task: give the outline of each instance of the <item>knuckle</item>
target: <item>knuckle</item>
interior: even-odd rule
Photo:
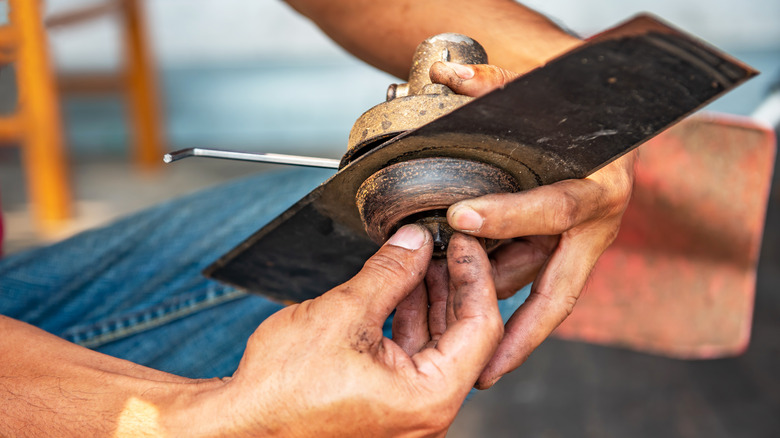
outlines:
[[[626,167],[620,167],[614,172],[610,173],[610,178],[608,178],[602,191],[605,192],[602,196],[603,200],[603,207],[609,216],[620,216],[625,211],[632,196],[634,183],[633,166],[631,165]]]
[[[511,71],[503,69],[504,68],[499,68],[500,73],[502,78],[502,83],[504,84],[510,82],[518,77],[519,76],[515,73]]]
[[[550,295],[537,291],[535,296],[546,301],[545,309],[547,313],[553,317],[556,321],[556,325],[561,323],[572,314],[578,300],[578,295],[568,294],[560,296],[554,295]]]
[[[633,190],[633,178],[625,172],[621,172],[614,183],[613,189],[611,192],[611,205],[615,211],[622,214],[629,202],[631,198]]]
[[[505,329],[502,318],[498,317],[492,317],[488,325],[488,331],[489,335],[491,335],[493,340],[497,343],[503,338]]]
[[[387,285],[396,281],[400,277],[411,275],[411,272],[407,266],[397,259],[381,252],[371,257],[365,264],[362,272],[376,281],[378,285]]]
[[[566,295],[559,301],[558,305],[560,309],[560,313],[562,317],[561,321],[569,317],[573,312],[575,307],[578,300],[577,296],[570,295]]]
[[[563,190],[555,199],[552,208],[543,210],[547,213],[546,220],[549,228],[562,232],[568,230],[574,226],[581,210],[581,206],[579,198],[570,190]]]
[[[483,335],[492,343],[496,343],[502,339],[504,334],[504,325],[499,313],[497,311],[496,314],[484,314],[474,315],[470,317],[472,323],[475,327],[479,327],[484,331]]]

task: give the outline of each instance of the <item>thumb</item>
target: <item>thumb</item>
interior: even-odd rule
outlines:
[[[466,65],[449,62],[436,62],[431,67],[429,74],[432,82],[446,85],[456,93],[474,97],[479,97],[515,79],[519,74],[509,71],[493,65],[480,64],[472,65]]]
[[[361,270],[357,275],[337,289],[357,300],[364,309],[366,318],[381,325],[402,300],[424,279],[432,253],[432,238],[426,229],[418,225],[406,225],[398,230],[379,250],[375,255],[368,259]]]

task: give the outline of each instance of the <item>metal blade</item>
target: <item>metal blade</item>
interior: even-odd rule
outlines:
[[[169,163],[190,157],[201,157],[226,159],[242,161],[259,162],[292,165],[308,167],[327,168],[337,169],[339,166],[339,160],[315,157],[268,153],[251,153],[222,150],[199,148],[188,148],[179,150],[166,154],[163,159],[164,163]]]
[[[377,246],[368,241],[354,200],[357,188],[371,174],[393,162],[426,157],[460,157],[493,164],[511,173],[525,190],[566,179],[584,177],[636,147],[710,101],[756,74],[754,70],[649,16],[640,16],[599,36],[505,86],[415,130],[402,134],[357,158],[275,220],[205,270],[207,276],[280,299],[299,300],[314,297],[350,278]]]

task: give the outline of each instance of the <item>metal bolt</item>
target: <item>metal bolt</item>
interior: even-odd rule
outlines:
[[[409,86],[408,82],[403,84],[391,84],[388,88],[386,96],[386,101],[390,101],[396,98],[404,97],[408,95],[409,91]]]

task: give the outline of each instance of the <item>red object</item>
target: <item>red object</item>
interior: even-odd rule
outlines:
[[[682,358],[713,358],[743,353],[749,343],[755,288],[756,272],[776,147],[773,131],[750,120],[709,115],[689,118],[640,147],[634,192],[615,243],[601,257],[573,313],[556,331],[557,336],[601,344],[625,346],[636,350]]]

